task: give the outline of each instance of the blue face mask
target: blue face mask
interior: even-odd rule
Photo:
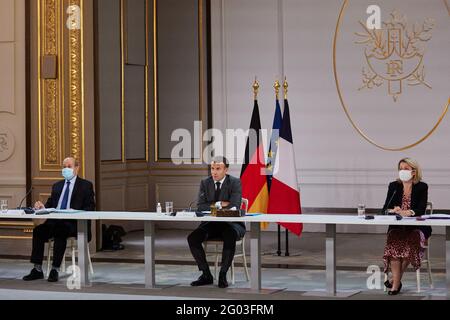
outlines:
[[[71,180],[74,176],[74,170],[71,168],[63,168],[62,171],[62,175],[67,181]]]

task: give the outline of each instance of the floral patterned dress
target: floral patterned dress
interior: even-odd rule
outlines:
[[[415,270],[419,269],[423,258],[426,238],[420,229],[409,230],[400,228],[389,231],[383,257],[385,267],[384,271],[386,274],[389,270],[391,259],[399,259],[408,260]],[[411,195],[403,195],[401,210],[411,210]]]

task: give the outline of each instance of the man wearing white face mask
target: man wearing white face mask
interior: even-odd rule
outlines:
[[[390,226],[388,232],[386,244],[383,257],[385,266],[385,274],[391,269],[392,273],[392,279],[385,282],[385,286],[390,289],[388,295],[395,295],[399,293],[402,287],[401,279],[409,264],[413,266],[416,271],[420,266],[423,255],[425,243],[430,236],[432,231],[431,227],[427,226]],[[406,217],[420,216],[425,214],[428,198],[428,185],[422,181],[422,171],[419,165],[415,160],[408,158],[403,158],[398,164],[398,180],[390,183],[383,211],[387,210],[391,213],[400,215]]]
[[[33,230],[33,244],[30,262],[34,264],[34,267],[28,275],[22,278],[26,281],[38,280],[44,278],[42,267],[45,243],[54,238],[53,258],[52,269],[48,278],[49,283],[58,281],[58,273],[66,248],[67,242],[67,238],[77,236],[77,220],[57,220],[49,219],[45,223],[38,226]],[[95,210],[95,197],[92,183],[79,177],[78,178],[79,164],[74,158],[68,158],[63,161],[62,175],[65,179],[58,182],[53,185],[51,195],[45,205],[38,200],[35,205],[35,209],[51,208],[62,209],[72,209],[90,211]],[[90,223],[88,223],[88,241],[91,239]]]

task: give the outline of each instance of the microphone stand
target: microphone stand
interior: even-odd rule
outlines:
[[[386,208],[383,213],[385,215],[389,215],[389,211],[388,213],[389,207],[393,199],[397,192],[397,190],[394,190],[394,192],[391,197],[386,206]]]
[[[19,210],[28,210],[32,208],[26,207],[22,207],[23,201],[26,199],[33,189],[33,187],[31,187],[27,192],[20,202],[19,205],[16,209]]]
[[[202,192],[198,197],[189,204],[189,210],[187,211],[191,212],[192,210],[192,206],[197,200],[198,202],[198,199],[202,198],[205,194],[205,192]]]
[[[389,207],[393,199],[397,192],[397,190],[395,190],[389,201],[387,205],[384,213],[385,215],[389,215],[389,211],[388,213]],[[395,214],[396,218],[396,220],[399,220],[397,221],[404,219],[402,218],[404,217],[399,214]]]
[[[193,211],[192,210],[192,206],[195,202],[197,200],[192,201],[189,205],[188,213],[189,212]]]

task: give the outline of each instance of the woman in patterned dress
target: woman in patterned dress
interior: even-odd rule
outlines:
[[[390,226],[388,230],[387,239],[383,257],[386,274],[391,268],[392,278],[385,281],[385,286],[391,290],[387,291],[389,295],[395,295],[399,293],[402,286],[401,279],[409,264],[411,264],[415,270],[419,270],[424,251],[424,246],[432,231],[431,227],[425,226]],[[388,191],[383,211],[387,210],[391,213],[400,215],[404,217],[420,216],[425,214],[428,196],[428,185],[422,181],[422,171],[419,165],[415,160],[408,158],[404,158],[398,162],[399,179],[389,184]]]

